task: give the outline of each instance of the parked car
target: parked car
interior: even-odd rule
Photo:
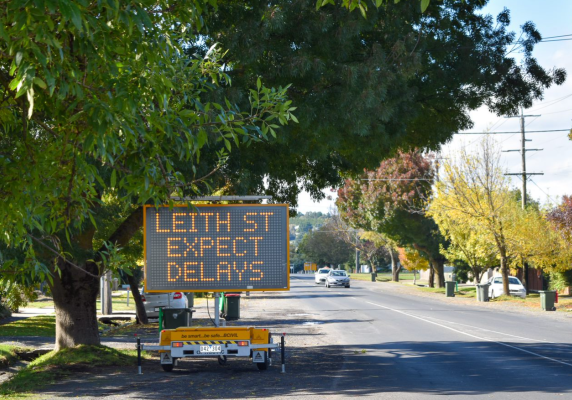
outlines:
[[[317,284],[324,283],[326,279],[326,277],[330,271],[330,268],[320,268],[315,274],[315,283]]]
[[[147,293],[142,291],[141,295],[146,312],[148,317],[152,318],[156,318],[159,316],[158,307],[171,308],[188,308],[188,300],[185,294],[181,292],[159,293]]]
[[[325,287],[329,288],[333,286],[344,286],[349,289],[350,285],[350,277],[345,270],[331,270],[327,275],[325,283]]]
[[[500,275],[496,277],[492,277],[489,281],[489,298],[494,298],[503,295],[503,279]],[[526,290],[518,278],[514,277],[509,277],[509,287],[510,295],[519,297],[526,298]]]

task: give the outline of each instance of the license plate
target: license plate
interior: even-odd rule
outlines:
[[[221,349],[221,345],[201,345],[200,348],[200,354],[219,354],[222,352]]]

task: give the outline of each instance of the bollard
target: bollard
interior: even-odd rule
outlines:
[[[141,357],[141,340],[138,336],[137,341],[137,354],[138,370],[138,374],[142,374]]]
[[[282,369],[281,373],[285,373],[285,334],[284,332],[281,338],[281,361]]]

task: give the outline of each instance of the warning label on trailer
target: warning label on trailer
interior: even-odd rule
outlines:
[[[257,362],[256,363],[260,362],[260,363],[264,362],[264,351],[253,351],[253,362]]]

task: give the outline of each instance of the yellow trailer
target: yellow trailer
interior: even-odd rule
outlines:
[[[178,360],[187,357],[216,357],[221,365],[225,364],[228,357],[250,357],[260,370],[266,370],[271,362],[272,351],[281,347],[282,371],[284,373],[284,333],[280,344],[274,343],[270,331],[264,328],[242,327],[195,328],[187,327],[180,327],[175,329],[166,329],[161,331],[159,345],[138,345],[141,350],[159,350],[162,369],[168,372],[172,371]]]

